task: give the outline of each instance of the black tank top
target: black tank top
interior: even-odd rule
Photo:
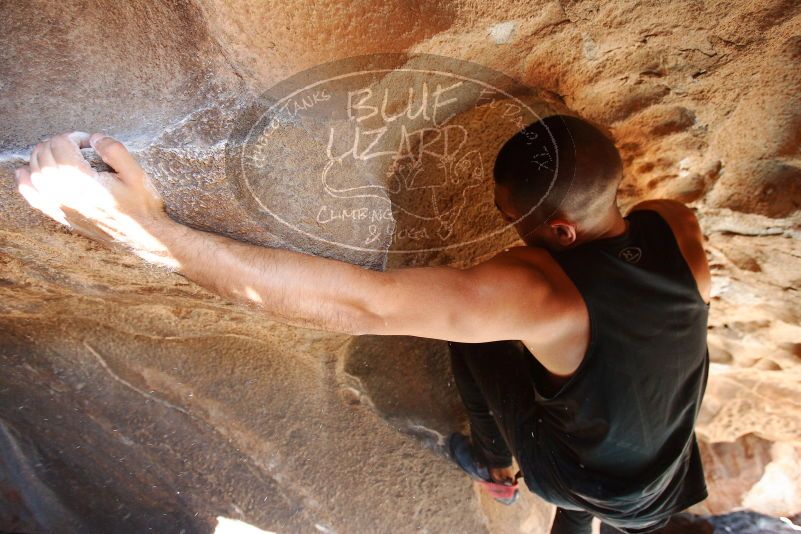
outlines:
[[[628,230],[620,236],[593,241],[552,255],[580,291],[589,312],[591,339],[584,359],[570,380],[556,389],[549,385],[545,368],[533,357],[529,357],[537,404],[533,416],[522,423],[519,462],[528,488],[561,507],[587,510],[611,525],[628,532],[646,531],[666,523],[670,515],[706,498],[707,492],[694,427],[708,376],[707,325],[708,311],[669,225],[657,212],[643,210],[630,213]]]

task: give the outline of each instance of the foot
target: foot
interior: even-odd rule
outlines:
[[[502,468],[489,468],[488,470],[491,477],[493,481],[500,484],[504,484],[513,485],[515,481],[515,477],[516,473],[512,466]]]
[[[506,505],[511,505],[517,500],[519,493],[516,481],[517,475],[512,473],[512,467],[496,468],[491,470],[477,461],[472,446],[467,437],[455,431],[450,437],[448,443],[450,457],[461,469],[467,473],[483,487],[485,491],[499,502]],[[494,475],[489,472],[494,471]]]

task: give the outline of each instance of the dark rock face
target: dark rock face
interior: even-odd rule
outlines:
[[[0,117],[4,126],[0,134],[0,530],[12,532],[211,532],[231,519],[274,532],[546,532],[552,509],[527,492],[515,507],[500,507],[481,494],[442,455],[442,438],[465,423],[450,376],[445,342],[411,338],[350,337],[285,326],[210,294],[176,275],[146,265],[124,251],[107,249],[67,231],[28,207],[14,189],[12,169],[24,163],[34,142],[64,130],[106,131],[124,141],[151,175],[175,220],[257,245],[287,247],[376,269],[431,264],[470,265],[518,242],[492,206],[491,174],[494,152],[517,125],[504,114],[509,105],[526,104],[536,114],[573,111],[609,129],[625,161],[622,208],[643,198],[666,197],[691,202],[703,224],[714,280],[709,337],[712,370],[699,425],[711,497],[691,510],[705,516],[745,508],[773,516],[788,516],[801,510],[801,406],[798,402],[801,343],[801,215],[801,104],[799,58],[801,7],[793,0],[757,4],[518,2],[388,4],[374,0],[291,3],[133,0],[129,2],[7,2],[0,4]],[[336,120],[306,112],[270,146],[271,180],[243,186],[226,168],[226,143],[254,101],[286,81],[354,56],[378,55],[407,71],[431,65],[423,53],[479,64],[492,87],[518,87],[495,102],[460,106],[452,121],[465,140],[453,153],[431,144],[435,157],[424,171],[375,162],[360,176],[390,195],[349,204],[341,195],[356,174],[344,172],[319,185],[321,175],[319,126]],[[677,518],[685,529],[785,528],[734,513],[722,518]],[[387,72],[369,87],[395,90],[396,104],[407,80]],[[290,231],[263,207],[273,200],[302,232]],[[341,246],[357,239],[372,239],[369,247]],[[397,177],[408,179],[400,190],[389,187]],[[352,215],[364,206],[367,219]]]

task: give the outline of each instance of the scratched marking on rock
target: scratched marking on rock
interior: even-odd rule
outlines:
[[[381,55],[372,60],[361,58],[340,61],[296,75],[268,91],[254,109],[243,115],[226,148],[226,169],[240,184],[244,195],[255,202],[256,208],[290,230],[322,242],[356,250],[397,253],[441,250],[466,245],[496,236],[510,227],[502,223],[478,235],[465,232],[473,219],[492,206],[492,167],[498,146],[492,147],[482,137],[488,127],[501,125],[510,134],[539,119],[533,109],[506,89],[492,85],[501,76],[476,65],[437,56],[423,56],[413,66],[397,66],[397,55]],[[551,139],[531,139],[531,143],[542,145],[536,164],[556,175],[558,160]],[[485,123],[470,117],[478,109],[483,115]]]

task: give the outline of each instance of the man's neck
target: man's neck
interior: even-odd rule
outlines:
[[[573,246],[600,239],[615,237],[621,235],[627,231],[628,223],[623,217],[618,208],[614,207],[604,216],[597,221],[591,226],[580,230],[579,235]]]

